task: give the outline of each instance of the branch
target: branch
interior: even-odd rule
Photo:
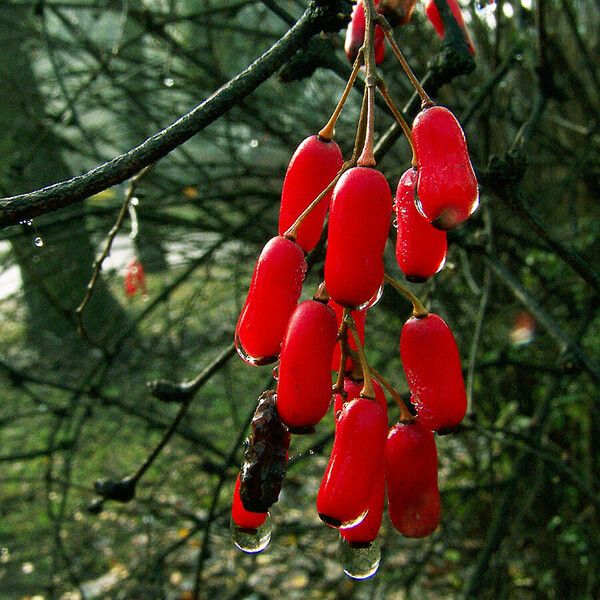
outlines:
[[[28,193],[0,199],[0,229],[73,204],[128,179],[146,167],[167,155],[227,112],[264,82],[313,36],[325,27],[329,30],[337,30],[344,22],[344,16],[335,2],[323,0],[322,4],[312,3],[299,20],[284,36],[250,66],[195,108],[164,129],[153,135],[138,146],[83,175]]]

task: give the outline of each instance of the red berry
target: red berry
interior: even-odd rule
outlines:
[[[438,105],[422,110],[414,120],[412,129],[414,145],[418,164],[417,199],[417,206],[424,216],[437,228],[447,230],[455,227],[468,218],[477,207],[479,202],[478,185],[471,163],[463,130],[453,114],[445,108]]]
[[[231,517],[236,526],[242,529],[257,529],[265,522],[268,513],[258,513],[249,511],[245,509],[242,503],[240,495],[240,476],[238,475],[235,485],[233,496]]]
[[[424,537],[433,532],[439,524],[441,515],[441,504],[437,480],[437,452],[433,433],[417,421],[408,424],[398,423],[390,430],[385,450],[385,471],[388,499],[388,512],[393,526],[406,537]]]
[[[417,177],[417,171],[412,168],[404,173],[400,180],[397,190],[395,201],[397,220],[396,258],[399,266],[408,281],[419,283],[423,282],[443,268],[445,262],[447,249],[446,233],[433,227],[416,208],[414,200]]]
[[[334,189],[330,212],[328,232],[328,245],[325,263],[325,281],[327,290],[333,300],[344,306],[356,307],[367,303],[378,291],[383,282],[384,273],[383,254],[389,231],[392,204],[390,188],[384,176],[377,170],[365,167],[355,167],[347,171],[340,179]]]
[[[289,428],[292,433],[302,433],[311,431],[327,412],[332,399],[331,363],[333,351],[337,336],[337,324],[334,311],[321,301],[309,300],[299,304],[290,319],[282,345],[278,381],[276,406],[281,419]]]
[[[442,20],[434,0],[427,0],[425,7],[426,14],[441,39],[445,38],[445,28]],[[468,46],[469,51],[473,55],[475,51],[473,43],[464,21],[461,10],[458,4],[457,0],[447,0],[450,9],[457,23],[463,31],[465,35],[465,40]]]
[[[334,527],[349,525],[359,519],[366,513],[375,483],[374,475],[377,471],[382,459],[387,435],[387,419],[378,401],[363,398],[359,398],[346,403],[337,418],[335,438],[330,458],[317,497],[317,508],[320,518],[327,524]]]
[[[128,264],[124,278],[124,288],[125,294],[129,297],[134,296],[139,289],[144,294],[147,294],[145,275],[144,269],[142,263],[137,258],[133,258]]]
[[[298,302],[301,292],[306,266],[302,248],[294,242],[282,237],[275,237],[270,240],[263,249],[255,266],[247,298],[237,323],[235,339],[238,352],[249,364],[264,364],[274,361],[278,355],[288,321]]]
[[[342,166],[343,158],[339,146],[333,141],[325,141],[314,135],[303,141],[293,155],[287,170],[283,185],[279,217],[279,234],[282,236],[308,206],[331,182]],[[296,241],[306,252],[311,251],[316,245],[321,235],[326,213],[329,206],[332,192],[330,191],[303,221],[298,230]]]
[[[361,344],[364,343],[364,334],[367,310],[365,309],[358,311],[351,311],[351,315],[354,319]],[[337,342],[335,346],[332,361],[332,370],[336,372],[339,370],[341,357],[341,342]],[[338,325],[338,331],[343,317],[343,307],[331,299],[328,304],[335,312]],[[352,359],[348,357],[345,364],[344,372],[348,372],[352,371],[354,365]],[[352,334],[349,331],[347,337],[350,349],[357,350]]]
[[[364,42],[366,25],[366,21],[363,4],[363,0],[358,0],[353,10],[346,34],[344,49],[347,56],[350,62],[354,63],[360,49]],[[383,61],[385,53],[384,39],[385,35],[381,26],[376,25],[375,30],[375,38],[374,42],[375,50],[375,59],[377,66]],[[375,6],[378,6],[380,0],[375,0]]]
[[[361,545],[373,542],[377,537],[381,525],[385,499],[385,474],[383,465],[380,465],[377,475],[375,477],[375,484],[370,497],[368,505],[368,512],[364,520],[354,527],[342,529],[341,534],[346,541],[352,545]]]
[[[467,402],[458,349],[453,334],[445,322],[437,315],[431,313],[421,318],[411,317],[403,326],[400,339],[400,353],[403,366],[419,420],[422,424],[435,431],[456,427],[466,414]]]

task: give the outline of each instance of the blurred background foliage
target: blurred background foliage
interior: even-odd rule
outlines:
[[[437,438],[444,513],[441,527],[427,540],[403,539],[384,518],[381,567],[374,579],[356,584],[345,578],[339,563],[337,533],[321,525],[313,505],[331,439],[331,415],[312,436],[293,439],[290,467],[280,502],[273,507],[274,537],[266,552],[250,557],[234,549],[229,537],[229,503],[249,418],[261,391],[272,385],[270,368],[252,369],[236,357],[224,359],[193,400],[175,434],[139,482],[132,503],[98,502],[93,483],[100,478],[120,479],[135,472],[157,444],[179,409],[150,396],[145,382],[159,378],[177,381],[191,379],[228,348],[256,255],[276,230],[279,194],[288,159],[301,140],[321,128],[336,103],[350,69],[342,52],[342,33],[321,38],[321,67],[308,78],[286,82],[275,76],[218,121],[162,160],[142,179],[83,318],[92,343],[77,336],[74,313],[127,191],[124,183],[74,206],[0,232],[0,599],[187,599],[199,579],[200,598],[262,599],[275,598],[513,598],[600,599],[600,464],[598,266],[600,217],[600,13],[597,0],[548,0],[540,5],[546,23],[540,40],[535,0],[461,1],[475,45],[477,69],[441,88],[435,98],[461,118],[483,187],[477,216],[452,235],[447,265],[433,281],[413,289],[451,325],[459,344],[473,406],[461,432]],[[270,47],[306,9],[304,0],[0,0],[0,183],[2,195],[13,195],[80,174],[139,143],[199,103]],[[402,392],[406,390],[397,348],[400,329],[410,310],[405,301],[388,289],[367,320],[366,354]],[[418,77],[441,46],[419,3],[411,24],[394,32]],[[549,98],[513,169],[520,178],[506,187],[507,172],[489,168],[491,156],[505,157],[539,97],[540,88]],[[407,143],[400,138],[378,163],[393,187],[410,162]],[[408,102],[412,91],[390,52],[380,69],[399,105]],[[346,156],[351,150],[361,94],[353,93],[335,135]],[[146,271],[147,296],[126,297],[122,286],[127,264],[137,256]],[[323,255],[317,251],[304,293],[311,296],[321,277]],[[376,125],[379,136],[393,123],[386,111],[379,110]],[[386,259],[389,273],[399,278],[391,236]]]

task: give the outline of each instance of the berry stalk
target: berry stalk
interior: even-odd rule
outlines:
[[[334,134],[335,126],[352,88],[354,84],[359,71],[363,63],[364,53],[364,49],[361,48],[354,62],[352,71],[341,97],[332,115],[326,125],[318,132],[318,137],[326,141],[332,141]]]
[[[372,381],[370,368],[364,352],[364,348],[362,344],[353,318],[348,310],[345,320],[356,344],[357,351],[363,374],[364,382],[360,397],[374,400],[376,398]]]
[[[402,130],[410,145],[412,153],[412,158],[411,163],[414,168],[417,164],[417,160],[412,137],[412,132],[410,127],[404,118],[402,114],[395,104],[389,92],[385,83],[381,77],[378,80],[377,86],[381,94],[397,122],[398,122]]]
[[[413,305],[412,317],[420,318],[427,316],[428,311],[417,297],[407,288],[389,275],[385,274],[384,279],[389,284],[408,299]]]
[[[367,120],[365,140],[361,154],[358,160],[358,165],[365,167],[374,167],[376,164],[374,153],[374,122],[375,100],[375,89],[377,82],[377,75],[375,55],[375,37],[374,32],[378,17],[373,0],[364,1],[365,21],[366,19],[364,50],[366,74],[366,83],[365,92],[367,100]]]
[[[351,160],[344,163],[332,181],[327,186],[307,207],[298,217],[294,223],[287,229],[283,235],[283,237],[292,241],[295,241],[300,227],[306,218],[319,204],[327,194],[331,191],[345,171],[354,166],[355,162]]]
[[[435,105],[435,104],[428,95],[414,74],[407,61],[393,37],[390,25],[384,17],[380,15],[377,15],[377,21],[381,26],[388,41],[395,55],[413,86],[421,98],[422,103],[422,107],[431,106]]]
[[[412,415],[406,404],[398,392],[387,379],[372,366],[369,366],[372,375],[390,394],[398,406],[400,413],[399,423],[409,423],[415,420],[415,416]]]
[[[347,337],[348,325],[346,320],[350,315],[350,309],[344,306],[343,313],[343,317],[338,332],[338,338],[340,342],[340,363],[337,375],[336,381],[333,387],[333,393],[342,393],[344,389],[345,368],[348,355]]]

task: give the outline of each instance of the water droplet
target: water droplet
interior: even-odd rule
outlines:
[[[169,88],[173,87],[174,83],[174,79],[173,79],[169,77],[165,77],[163,81],[164,85]]]
[[[139,198],[134,196],[134,197],[131,198],[130,202],[132,206],[136,206],[139,205]]]
[[[397,229],[398,227],[398,221],[396,216],[394,216],[392,223],[394,228]]]
[[[341,529],[349,529],[354,527],[362,522],[366,517],[368,513],[368,507],[363,513],[353,520],[345,522],[338,528]]]
[[[247,353],[240,341],[238,336],[236,333],[235,340],[235,344],[236,350],[239,356],[247,363],[254,366],[260,366],[274,362],[278,359],[278,355],[267,357],[253,357]]]
[[[277,381],[278,380],[279,372],[279,365],[275,365],[277,366],[273,367],[272,374],[273,378]]]
[[[373,576],[377,571],[380,563],[381,555],[379,544],[377,540],[363,545],[351,544],[342,538],[340,544],[340,556],[343,569],[345,574],[353,579],[362,580]]]
[[[513,6],[509,3],[504,3],[502,6],[502,11],[505,17],[508,18],[512,18],[514,15],[514,10]]]
[[[473,214],[477,209],[479,207],[480,201],[480,194],[479,185],[477,188],[477,194],[471,206],[469,213],[469,215]]]
[[[384,286],[382,284],[372,298],[371,298],[365,303],[357,307],[355,310],[365,310],[370,308],[374,306],[381,298],[383,294],[383,290]]]
[[[309,452],[310,455],[314,455],[315,451],[312,449],[310,449]]]
[[[438,273],[442,270],[446,263],[447,257],[445,254],[441,261],[437,270],[436,273]]]
[[[259,143],[260,142],[256,139],[252,139],[249,143],[249,146],[252,148],[254,148],[258,147]]]
[[[270,541],[272,532],[272,525],[269,513],[264,523],[257,529],[245,529],[238,527],[232,520],[230,525],[231,537],[234,545],[244,552],[252,554],[263,551],[268,545]]]
[[[39,236],[36,236],[34,239],[34,243],[36,247],[43,247],[44,243],[43,239]]]

